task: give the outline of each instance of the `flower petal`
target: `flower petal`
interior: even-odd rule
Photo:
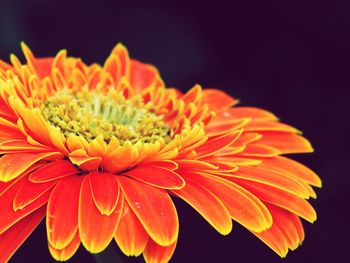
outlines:
[[[232,144],[239,137],[243,130],[239,129],[241,130],[236,130],[221,136],[213,138],[210,139],[203,144],[197,148],[195,149],[197,153],[197,158],[203,158],[214,155],[216,153],[224,149]]]
[[[89,177],[85,176],[81,188],[79,202],[79,214],[78,219],[79,229],[79,233],[82,243],[86,249],[92,253],[98,253],[104,250],[108,245],[113,238],[115,232],[121,215],[123,198],[118,203],[117,207],[109,216],[101,214],[94,201],[91,187]]]
[[[54,181],[68,176],[77,174],[79,171],[76,167],[66,160],[58,160],[49,163],[41,167],[35,171],[29,176],[29,180],[34,183],[44,183]]]
[[[54,152],[46,153],[25,153],[7,154],[0,158],[0,181],[7,182],[15,178],[20,175],[37,162],[46,158],[53,158],[61,156],[59,153]]]
[[[169,170],[164,168],[150,165],[144,165],[146,166],[141,166],[137,168],[132,169],[124,173],[124,174],[141,181],[148,184],[152,185],[156,187],[167,189],[180,189],[186,184],[182,177],[175,172]]]
[[[151,65],[142,63],[138,61],[134,60],[131,60],[130,69],[130,82],[133,87],[136,91],[137,92],[139,92],[155,83],[159,77],[159,74],[157,69]]]
[[[49,245],[48,245],[50,253],[55,260],[58,261],[66,261],[70,259],[75,253],[78,249],[80,245],[80,239],[78,231],[77,231],[74,237],[70,243],[64,248],[59,250],[50,245],[50,242]]]
[[[118,177],[120,182],[121,188],[129,205],[138,218],[149,235],[155,242],[161,245],[167,246],[173,243],[177,239],[179,227],[177,213],[175,207],[170,197],[165,191],[131,179],[122,176]]]
[[[260,199],[264,201],[285,209],[299,216],[312,223],[316,220],[316,213],[312,206],[305,200],[297,196],[271,186],[265,185],[259,183],[253,182],[248,182],[244,180],[234,178],[230,178],[230,180],[235,182],[251,192],[255,195]]]
[[[229,175],[230,176],[241,179],[249,181],[253,181],[272,186],[297,195],[303,198],[309,198],[309,191],[305,188],[303,184],[296,180],[292,177],[272,170],[268,170],[263,168],[257,167],[240,167],[238,171],[234,173]]]
[[[266,145],[259,144],[255,143],[252,143],[247,145],[243,152],[237,154],[238,156],[249,157],[273,157],[277,156],[281,154],[280,150],[277,149],[269,146],[268,144]],[[261,140],[257,141],[260,142],[260,141]]]
[[[279,122],[273,122],[267,121],[269,122],[261,121],[254,121],[252,122],[251,122],[244,127],[246,132],[250,132],[255,131],[253,132],[265,131],[269,131],[296,133],[300,133],[300,131],[299,131],[293,127]]]
[[[90,180],[91,187],[93,199],[97,208],[98,208],[102,215],[110,216],[115,209],[117,205],[119,194],[119,189],[118,182],[115,175],[108,173],[91,172],[88,176]]]
[[[168,246],[161,246],[159,245],[151,239],[149,239],[145,250],[143,254],[144,258],[147,263],[164,263],[169,262],[169,261],[173,254],[175,250],[176,246],[176,241],[172,244]]]
[[[13,205],[13,201],[17,192],[22,184],[26,178],[23,178],[14,184],[10,187],[1,195],[0,200],[0,205],[1,203],[0,210],[0,235],[23,218],[32,213],[47,203],[49,197],[49,193],[47,192],[28,205],[22,209],[14,212]]]
[[[41,222],[45,215],[45,207],[41,207],[23,219],[18,222],[0,235],[0,246],[1,250],[0,257],[0,262],[8,262],[8,261],[21,245],[28,237],[34,230],[40,222]]]
[[[276,121],[278,120],[276,116],[272,113],[262,109],[251,107],[234,107],[226,110],[218,113],[216,118],[219,118],[224,120],[227,119],[231,120],[233,119],[237,119],[241,118],[248,117],[252,118],[253,120],[262,121]]]
[[[27,178],[26,180],[25,178],[24,183],[22,183],[15,196],[13,202],[13,207],[15,211],[22,209],[28,205],[33,202],[52,188],[56,183],[57,182],[51,182],[39,184],[30,182]]]
[[[303,240],[303,236],[299,236],[299,231],[298,216],[281,208],[277,207],[273,205],[267,205],[268,208],[272,215],[274,224],[278,227],[284,236],[290,249],[294,250],[301,244]]]
[[[118,227],[114,236],[115,239],[122,252],[128,256],[139,256],[144,250],[146,246],[149,239],[149,236],[140,222],[134,213],[129,206],[127,202],[124,203],[123,211]]]
[[[281,132],[258,132],[264,136],[258,141],[257,142],[258,144],[267,145],[271,147],[275,148],[281,151],[281,153],[285,154],[300,153],[306,153],[313,152],[313,149],[309,141],[303,137],[299,135],[291,133]]]
[[[78,207],[80,190],[83,178],[79,176],[72,176],[60,181],[53,190],[48,203],[46,221],[47,235],[50,246],[58,250],[62,250],[71,243],[77,231],[78,225]]]
[[[280,156],[277,156],[279,157],[264,159],[264,160],[262,164],[262,167],[268,168],[276,170],[276,169],[282,172],[290,175],[309,184],[319,187],[323,186],[322,185],[321,179],[311,170],[305,166],[300,163],[288,158]]]
[[[238,103],[238,101],[226,93],[220,90],[214,89],[204,89],[202,93],[202,103],[205,104],[209,104],[210,109],[217,110],[219,111],[230,107],[237,103]]]
[[[198,184],[191,182],[187,180],[185,187],[179,190],[172,191],[175,195],[179,197],[185,201],[190,205],[207,220],[209,224],[213,226],[220,234],[225,235],[229,234],[232,229],[232,222],[231,217],[227,209],[220,200],[209,191],[204,188]]]
[[[283,234],[279,228],[278,229],[277,225],[273,224],[269,229],[259,233],[252,233],[254,234],[268,246],[274,251],[281,257],[283,258],[287,255],[288,251],[288,244]]]
[[[260,200],[250,193],[238,185],[234,184],[231,182],[221,178],[202,173],[192,173],[187,177],[192,178],[198,183],[202,185],[210,191],[221,200],[221,201],[227,208],[233,219],[251,231],[260,232],[270,227],[272,223],[272,219],[270,213]]]

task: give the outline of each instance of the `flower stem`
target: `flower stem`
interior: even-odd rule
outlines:
[[[94,256],[96,263],[123,263],[123,261],[117,250],[111,245],[109,245],[103,252],[96,254],[91,254]]]

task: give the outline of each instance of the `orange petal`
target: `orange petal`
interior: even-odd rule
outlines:
[[[195,85],[195,86],[185,93],[181,98],[186,104],[192,103],[197,101],[200,96],[202,92],[202,89],[200,85]]]
[[[304,186],[304,185],[292,177],[272,170],[268,170],[263,168],[257,167],[240,167],[238,171],[230,175],[230,176],[241,179],[251,181],[257,182],[275,187],[299,196],[302,198],[309,198],[309,194],[308,190]]]
[[[129,206],[127,202],[124,203],[123,211],[117,230],[114,236],[115,239],[122,252],[128,256],[139,256],[144,250],[147,244],[149,236],[140,222],[134,213]]]
[[[82,243],[86,249],[92,253],[98,253],[104,250],[108,245],[113,238],[115,232],[119,221],[122,209],[122,205],[123,199],[120,200],[116,209],[114,209],[113,213],[109,216],[101,214],[94,201],[92,194],[89,177],[85,176],[83,182],[80,193],[79,204],[79,214],[78,219],[79,229],[79,233]]]
[[[43,183],[53,181],[72,175],[77,174],[79,171],[76,167],[66,160],[58,160],[49,163],[41,167],[35,171],[29,176],[29,180],[34,183]]]
[[[285,157],[279,156],[279,157],[264,159],[263,164],[262,162],[262,167],[277,169],[284,173],[286,173],[292,176],[309,184],[319,187],[323,186],[322,185],[321,179],[311,170],[305,166],[300,163],[293,160]]]
[[[213,170],[218,169],[218,167],[214,165],[210,164],[211,160],[209,157],[208,160],[204,161],[198,160],[186,159],[176,160],[177,164],[178,163],[181,170]]]
[[[15,212],[13,208],[13,200],[21,185],[26,178],[23,178],[10,187],[1,195],[0,200],[1,205],[0,208],[0,234],[4,232],[23,218],[32,213],[47,203],[49,197],[49,193],[47,192],[41,196],[33,202],[22,209]]]
[[[260,139],[260,140],[256,142],[258,144],[267,145],[271,147],[275,148],[281,151],[281,153],[285,154],[298,153],[304,153],[313,152],[313,149],[309,141],[303,137],[302,136],[291,133],[281,132],[258,132],[264,136]]]
[[[277,156],[282,153],[278,150],[279,149],[274,148],[269,145],[265,145],[254,143],[250,143],[252,144],[248,144],[244,150],[244,151],[238,154],[239,156],[248,157],[273,157]],[[260,142],[260,141],[261,140],[257,141]]]
[[[41,152],[47,150],[47,148],[45,148],[34,146],[27,142],[27,140],[21,140],[13,139],[15,140],[10,140],[0,143],[0,153],[11,153],[16,152],[14,153],[23,152],[32,152],[30,153]]]
[[[296,133],[300,133],[300,131],[299,131],[293,127],[279,122],[254,121],[252,122],[251,122],[245,126],[245,131],[249,131],[249,132],[254,131],[258,132],[261,131],[272,131],[283,132]]]
[[[151,238],[157,243],[161,245],[167,246],[173,243],[177,239],[179,227],[177,213],[174,205],[169,195],[165,191],[143,183],[122,176],[118,177],[120,182],[121,188],[129,205],[136,215]]]
[[[190,173],[187,178],[193,178],[197,183],[202,185],[219,198],[221,202],[225,205],[233,219],[251,231],[260,232],[270,227],[272,223],[272,219],[270,213],[260,200],[246,190],[231,182],[221,178],[202,173]]]
[[[59,153],[52,152],[50,153],[40,153],[36,154],[30,153],[21,153],[7,154],[0,158],[0,180],[6,182],[10,181],[20,175],[24,172],[34,164],[39,161],[46,158],[59,157]]]
[[[147,263],[164,263],[169,262],[175,250],[177,241],[168,246],[161,246],[157,244],[157,243],[150,239],[149,240],[143,255],[144,258]]]
[[[149,165],[141,166],[130,170],[124,173],[124,174],[134,178],[148,184],[152,185],[156,187],[167,189],[181,189],[185,185],[185,181],[175,172],[160,167]]]
[[[197,158],[203,158],[214,155],[216,153],[223,150],[224,149],[232,144],[239,137],[242,132],[242,130],[237,130],[235,131],[234,131],[218,137],[212,138],[207,141],[203,144],[197,148],[195,149],[197,153]]]
[[[301,217],[310,222],[314,222],[316,219],[316,213],[312,206],[305,200],[297,196],[276,188],[258,183],[254,182],[249,182],[242,180],[234,178],[230,178],[230,179],[243,187],[251,192],[255,195],[260,199],[264,201],[285,209]]]
[[[273,217],[273,221],[280,230],[284,236],[287,242],[289,248],[293,250],[297,248],[301,243],[304,240],[299,237],[304,237],[299,235],[299,231],[298,216],[285,210],[278,207],[271,205],[267,206]]]
[[[74,164],[80,167],[85,170],[94,171],[92,170],[97,170],[102,161],[102,158],[100,157],[81,157],[69,156],[70,161]]]
[[[46,221],[47,235],[50,246],[58,250],[61,250],[68,246],[72,241],[77,231],[78,225],[78,211],[79,195],[83,177],[79,176],[72,176],[60,181],[53,190],[48,203]]]
[[[155,166],[163,168],[169,170],[173,171],[177,169],[178,169],[178,165],[177,162],[170,160],[160,160],[162,161],[157,161],[150,163],[146,164],[150,166]]]
[[[190,205],[207,220],[209,224],[213,226],[220,234],[225,235],[229,234],[232,229],[232,222],[231,217],[227,209],[220,200],[209,191],[203,187],[197,184],[192,182],[186,181],[185,187],[179,190],[172,191],[175,195],[179,197],[185,201]]]
[[[236,119],[240,118],[249,117],[253,119],[253,120],[262,121],[274,121],[278,120],[276,116],[272,113],[262,109],[251,107],[235,107],[231,109],[230,109],[217,113],[217,118],[226,119]]]
[[[18,222],[6,231],[0,235],[0,246],[1,250],[0,257],[0,262],[8,262],[8,261],[22,244],[28,237],[42,220],[45,215],[45,207],[42,207],[32,213],[23,219]]]
[[[209,104],[209,108],[212,109],[217,110],[219,111],[230,107],[237,103],[238,103],[238,101],[226,93],[220,90],[214,89],[204,89],[202,93],[202,103],[205,104]]]
[[[80,245],[80,240],[79,233],[77,232],[74,237],[72,241],[64,248],[60,250],[56,249],[49,244],[49,246],[48,244],[49,250],[53,258],[57,261],[66,261],[72,257],[78,249]]]
[[[283,234],[279,228],[274,224],[273,223],[272,227],[265,231],[258,233],[252,233],[255,235],[274,251],[281,257],[283,258],[287,255],[288,251],[288,244]]]
[[[241,119],[236,119],[225,122],[219,121],[215,122],[215,120],[209,123],[205,130],[209,137],[213,137],[231,132],[238,129],[245,127],[251,120],[250,118],[243,118]]]
[[[118,182],[115,175],[110,173],[91,172],[88,176],[90,180],[91,187],[93,199],[97,208],[98,208],[102,215],[110,216],[116,208],[118,200],[119,194],[119,189]]]
[[[38,74],[41,78],[43,78],[51,74],[51,70],[53,61],[53,58],[49,57],[50,58],[37,58],[35,61],[35,67]]]
[[[130,62],[128,51],[125,46],[119,43],[113,48],[113,49],[111,53],[119,58],[121,66],[121,73],[123,76],[128,74],[130,65],[129,66]]]
[[[25,178],[24,183],[22,183],[14,198],[13,203],[13,207],[15,211],[22,209],[28,205],[33,202],[52,188],[56,183],[57,182],[51,182],[39,184],[30,182],[27,178],[26,180]]]
[[[151,65],[145,64],[135,60],[131,60],[130,71],[130,80],[131,84],[136,91],[138,92],[150,86],[159,78],[159,74],[156,68]]]
[[[17,113],[19,114],[25,125],[28,129],[33,138],[40,142],[41,143],[48,146],[52,145],[51,142],[49,133],[46,122],[38,109],[31,110],[23,105],[18,105]]]

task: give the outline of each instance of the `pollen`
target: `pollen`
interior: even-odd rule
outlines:
[[[57,93],[41,103],[39,107],[44,117],[49,124],[59,128],[66,138],[71,134],[84,137],[89,142],[96,138],[97,136],[102,135],[106,144],[115,136],[121,144],[128,142],[135,144],[138,142],[150,143],[161,140],[166,142],[170,140],[170,129],[164,121],[162,115],[158,115],[152,112],[151,106],[144,104],[141,97],[137,96],[127,100],[123,95],[113,90],[106,92],[98,90],[90,90],[84,88],[77,92],[66,89],[58,91]]]

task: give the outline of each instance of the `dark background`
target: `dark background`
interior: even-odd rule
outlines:
[[[30,0],[24,1],[0,1],[0,57],[7,61],[10,53],[21,54],[19,42],[24,40],[38,56],[51,56],[61,49],[66,48],[71,56],[82,57],[85,61],[102,63],[114,45],[120,41],[127,46],[132,57],[156,65],[168,85],[177,87],[184,91],[198,83],[206,87],[218,87],[241,99],[241,105],[257,106],[273,111],[284,121],[304,131],[304,135],[312,142],[316,153],[295,157],[316,171],[322,177],[324,188],[317,191],[318,199],[312,202],[318,212],[318,220],[313,225],[305,222],[306,238],[302,247],[291,253],[283,260],[247,231],[236,223],[230,236],[223,237],[214,231],[196,212],[180,201],[176,201],[180,217],[180,234],[178,246],[172,262],[258,262],[310,262],[321,260],[336,262],[344,258],[348,251],[350,234],[349,197],[350,176],[349,171],[349,95],[349,62],[348,49],[350,45],[350,1],[309,1],[303,0],[233,1],[229,4],[220,1],[200,2],[165,1],[137,3],[129,1],[59,1]],[[12,262],[53,262],[47,249],[45,229],[43,223],[13,257]],[[93,258],[81,247],[70,262],[94,262]],[[131,262],[141,262],[141,258],[131,258]]]

